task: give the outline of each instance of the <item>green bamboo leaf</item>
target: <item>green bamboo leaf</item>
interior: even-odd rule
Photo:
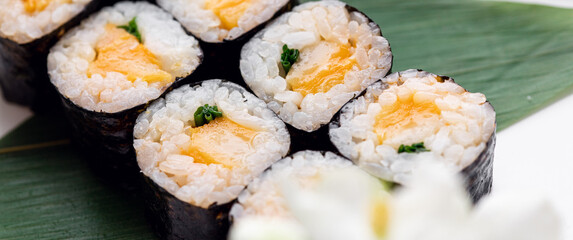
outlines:
[[[363,11],[380,25],[384,35],[390,42],[394,55],[394,72],[412,68],[420,68],[434,73],[451,76],[464,87],[471,91],[485,93],[496,109],[499,129],[504,128],[571,92],[573,88],[573,63],[573,10],[509,3],[459,0],[347,0],[349,4]],[[67,139],[65,121],[60,117],[40,117],[36,116],[0,141],[0,222],[0,239],[27,239],[104,238],[149,239],[153,236],[143,217],[141,202],[114,191],[96,180],[79,155],[74,152]]]
[[[41,148],[25,151],[13,152],[0,154],[0,211],[2,215],[0,219],[0,239],[75,239],[79,238],[94,239],[151,239],[155,238],[145,221],[142,201],[104,185],[97,181],[84,162],[69,145],[60,146]]]

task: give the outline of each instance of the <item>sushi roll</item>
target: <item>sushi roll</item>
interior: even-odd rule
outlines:
[[[233,221],[233,225],[229,236],[229,240],[252,239],[267,239],[271,236],[280,234],[293,237],[288,239],[383,239],[386,233],[388,214],[388,205],[389,195],[383,183],[376,178],[363,171],[346,159],[331,152],[301,151],[278,162],[256,179],[240,194],[237,202],[232,206],[230,215]],[[333,228],[337,228],[336,234],[344,234],[336,237],[315,234]],[[271,224],[270,228],[261,227]]]
[[[263,27],[265,23],[277,16],[291,9],[297,0],[157,0],[157,4],[172,14],[187,30],[201,41],[201,46],[205,52],[205,63],[200,72],[202,79],[223,78],[245,86],[240,77],[239,66],[239,58],[240,50],[244,43]]]
[[[58,101],[54,90],[50,86],[46,68],[46,61],[49,50],[66,31],[79,24],[81,20],[93,13],[104,4],[105,0],[68,0],[64,1],[54,0],[5,0],[0,8],[0,87],[6,100],[12,102],[31,107],[36,111],[43,112],[44,107],[56,108]]]
[[[241,52],[240,70],[245,81],[255,94],[266,102],[271,109],[277,113],[282,120],[289,124],[294,143],[298,143],[292,150],[308,149],[329,150],[320,147],[329,144],[327,130],[325,126],[344,104],[357,95],[369,85],[386,75],[391,70],[392,54],[388,41],[382,36],[379,26],[362,13],[342,2],[336,1],[321,1],[306,3],[295,7],[292,12],[284,14],[250,40],[243,48]]]
[[[468,190],[475,202],[491,191],[493,156],[495,144],[496,114],[492,106],[481,93],[471,93],[457,84],[450,77],[436,75],[428,72],[413,69],[392,74],[370,86],[363,95],[345,105],[334,122],[330,124],[329,134],[333,143],[342,154],[370,173],[386,180],[402,184],[406,184],[421,163],[425,161],[434,161],[442,163],[461,172],[465,177]]]
[[[231,204],[245,186],[273,163],[286,155],[290,145],[290,138],[284,123],[259,99],[236,84],[219,80],[207,80],[193,86],[186,85],[174,90],[152,104],[138,117],[134,132],[134,145],[137,155],[137,161],[147,183],[144,187],[150,218],[159,236],[163,239],[225,239],[228,228],[228,212]]]
[[[98,172],[101,170],[103,176],[116,176],[123,179],[127,169],[130,176],[137,177],[138,172],[132,147],[133,141],[133,127],[137,117],[151,101],[158,98],[170,89],[186,81],[202,61],[202,52],[196,39],[186,34],[182,27],[169,14],[157,7],[146,2],[122,2],[111,7],[107,7],[84,21],[80,26],[70,31],[52,48],[48,57],[48,69],[51,82],[57,89],[63,103],[65,112],[70,123],[74,140],[87,155]]]

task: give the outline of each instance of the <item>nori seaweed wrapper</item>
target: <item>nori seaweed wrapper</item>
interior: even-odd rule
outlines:
[[[462,170],[462,174],[465,180],[466,189],[470,195],[473,203],[477,203],[482,197],[490,193],[492,188],[493,180],[493,170],[494,152],[496,140],[496,134],[495,129],[489,139],[484,150],[480,154],[474,162]]]
[[[234,201],[221,205],[212,204],[208,209],[201,208],[182,201],[177,198],[158,185],[152,180],[146,176],[140,174],[144,179],[143,190],[146,209],[146,215],[149,221],[152,225],[157,235],[162,239],[215,240],[225,240],[230,227],[229,216],[230,209]]]
[[[199,41],[204,53],[204,61],[203,68],[198,71],[198,79],[226,79],[248,89],[247,86],[242,78],[239,67],[240,55],[241,50],[244,44],[250,40],[255,34],[264,28],[267,23],[273,20],[282,14],[291,10],[294,6],[298,4],[298,0],[290,0],[286,4],[273,15],[270,19],[245,33],[239,37],[233,40],[225,40],[216,43],[206,42],[197,36],[195,36]],[[193,35],[192,33],[188,32],[188,34]]]
[[[292,153],[304,150],[330,151],[336,152],[336,147],[332,143],[328,134],[328,124],[323,125],[318,129],[312,132],[309,132],[302,130],[296,128],[287,123],[287,128],[291,137],[291,144],[290,151]]]
[[[156,99],[151,100],[146,103],[115,113],[98,112],[85,109],[77,105],[66,97],[60,94],[65,114],[69,122],[71,129],[73,142],[87,159],[90,166],[97,176],[105,182],[129,190],[136,189],[141,185],[137,184],[140,171],[136,161],[135,154],[133,147],[133,129],[137,118],[147,107],[147,106]],[[173,89],[179,87],[193,77],[193,73],[185,78],[177,78],[173,84],[165,90],[159,98],[163,97]]]
[[[56,91],[49,81],[47,70],[47,56],[51,47],[69,30],[77,25],[91,14],[110,2],[110,0],[93,0],[85,6],[84,10],[64,24],[46,35],[29,43],[24,44],[20,44],[8,39],[0,38],[0,84],[4,97],[7,101],[31,107],[36,112],[46,113],[59,108],[59,104]]]
[[[474,204],[478,202],[482,197],[490,193],[491,191],[493,180],[493,166],[494,154],[496,139],[496,130],[494,129],[489,138],[484,149],[475,160],[471,164],[460,171],[465,181],[465,187]],[[331,128],[340,126],[340,115],[342,111],[339,111],[333,118],[333,119],[329,125],[329,129]],[[441,78],[441,81],[449,81],[455,83],[454,79],[450,77],[441,75],[435,75]],[[367,88],[363,92],[345,104],[345,106],[358,98],[367,94]],[[336,150],[331,150],[342,156],[346,156],[341,153],[331,140],[331,143]],[[389,87],[386,83],[382,83],[383,90]],[[371,85],[383,82],[380,80]],[[490,101],[486,101],[486,104],[491,105]],[[425,71],[418,69],[420,73]],[[394,184],[401,186],[398,182]]]

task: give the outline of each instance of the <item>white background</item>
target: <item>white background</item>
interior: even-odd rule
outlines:
[[[498,140],[495,153],[494,170],[494,186],[493,193],[520,190],[524,192],[524,198],[531,194],[546,196],[560,213],[562,218],[564,239],[573,239],[573,150],[573,98],[573,94],[506,129],[498,134]],[[28,109],[7,103],[0,97],[0,138],[33,115]],[[508,0],[532,3],[541,3],[554,6],[573,8],[573,0]]]

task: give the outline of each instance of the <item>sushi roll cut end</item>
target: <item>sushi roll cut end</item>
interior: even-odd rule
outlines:
[[[346,105],[340,113],[338,121],[330,125],[330,134],[332,141],[342,154],[348,157],[372,173],[386,180],[405,183],[420,161],[437,161],[461,171],[476,162],[489,163],[489,159],[479,159],[483,157],[492,158],[492,154],[481,154],[490,151],[493,146],[490,142],[495,138],[495,112],[482,93],[470,93],[447,77],[441,76],[418,70],[409,70],[390,75],[369,87],[365,94]],[[485,164],[488,169],[491,164]]]
[[[97,0],[7,0],[2,3],[3,7],[0,10],[0,37],[9,39],[19,44],[26,44],[43,37],[55,30],[83,11],[88,4],[92,1],[99,1]]]
[[[106,7],[98,13],[83,21],[81,25],[65,35],[51,50],[48,56],[48,71],[51,81],[57,88],[61,95],[80,107],[89,111],[111,113],[127,110],[149,102],[159,97],[174,83],[191,75],[202,61],[203,54],[198,41],[191,36],[187,35],[180,24],[174,20],[172,16],[155,6],[146,2],[121,2],[111,7]]]
[[[381,34],[380,28],[363,14],[342,2],[336,1],[318,1],[305,3],[294,8],[292,12],[284,14],[252,38],[242,49],[240,64],[241,73],[247,85],[275,111],[285,122],[302,131],[313,132],[330,121],[336,112],[348,101],[357,95],[369,85],[386,75],[391,69],[392,55],[388,41]]]
[[[221,205],[233,200],[248,182],[274,162],[286,154],[290,145],[290,138],[284,124],[267,108],[263,102],[237,85],[217,80],[209,80],[193,87],[184,85],[153,104],[138,118],[134,133],[135,139],[134,146],[136,150],[138,162],[144,174],[182,201],[205,209],[214,204]]]

